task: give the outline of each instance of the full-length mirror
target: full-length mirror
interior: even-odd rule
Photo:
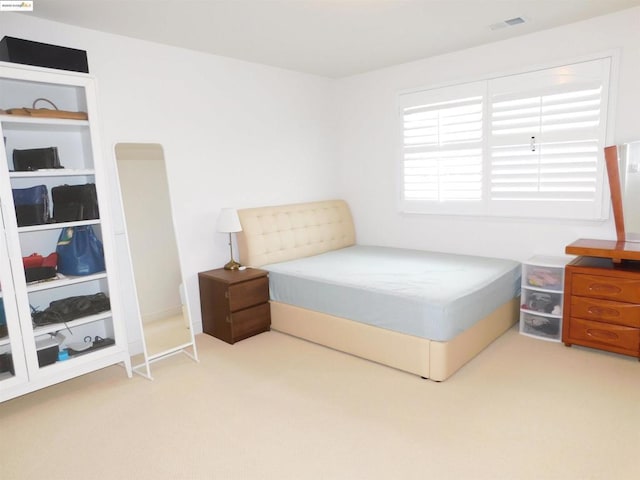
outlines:
[[[619,241],[640,242],[640,141],[637,141],[605,148],[605,152],[617,235]]]
[[[149,362],[181,351],[196,358],[195,346],[188,308],[186,303],[177,246],[163,150],[160,144],[120,143],[115,146],[116,161],[130,255],[133,271],[139,313],[143,330],[145,355],[145,367],[150,378]],[[191,346],[193,355],[183,350]]]

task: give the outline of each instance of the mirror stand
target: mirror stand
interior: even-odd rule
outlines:
[[[199,362],[195,340],[193,337],[193,333],[191,333],[191,340],[185,343],[169,348],[166,350],[154,353],[149,353],[146,340],[143,335],[143,361],[140,363],[132,365],[132,372],[150,380],[154,380],[151,372],[151,364],[175,355],[184,354],[192,360],[197,363]],[[188,329],[192,332],[191,328]]]
[[[175,317],[147,323],[144,327],[142,339],[143,357],[142,362],[132,365],[132,372],[149,380],[154,380],[151,371],[151,364],[175,355],[183,354],[195,362],[199,362],[192,326],[188,319],[191,319],[190,311],[187,303],[184,303],[182,316]],[[185,326],[189,335],[185,337],[184,330],[179,329],[182,322],[189,323]],[[175,344],[175,340],[182,341],[182,343]]]

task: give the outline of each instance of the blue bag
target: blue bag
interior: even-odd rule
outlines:
[[[79,276],[105,271],[104,251],[102,243],[95,234],[91,225],[83,226],[69,227],[62,230],[58,240],[56,251],[58,255],[58,261],[57,268],[58,272],[66,275]]]
[[[6,317],[3,302],[3,300],[0,296],[0,338],[1,338],[7,335],[6,322]]]
[[[18,226],[24,226],[46,224],[49,220],[49,199],[47,187],[44,184],[32,187],[12,190],[17,221]]]

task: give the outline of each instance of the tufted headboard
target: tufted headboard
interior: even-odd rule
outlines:
[[[238,212],[243,231],[237,234],[237,238],[240,260],[242,264],[255,267],[310,256],[345,247],[355,245],[355,231],[349,207],[344,200],[330,200],[326,201],[243,209]]]

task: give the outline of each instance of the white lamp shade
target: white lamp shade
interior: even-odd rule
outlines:
[[[236,209],[232,208],[223,208],[220,213],[218,217],[216,228],[218,232],[229,233],[238,232],[242,231],[242,229],[238,215]]]

